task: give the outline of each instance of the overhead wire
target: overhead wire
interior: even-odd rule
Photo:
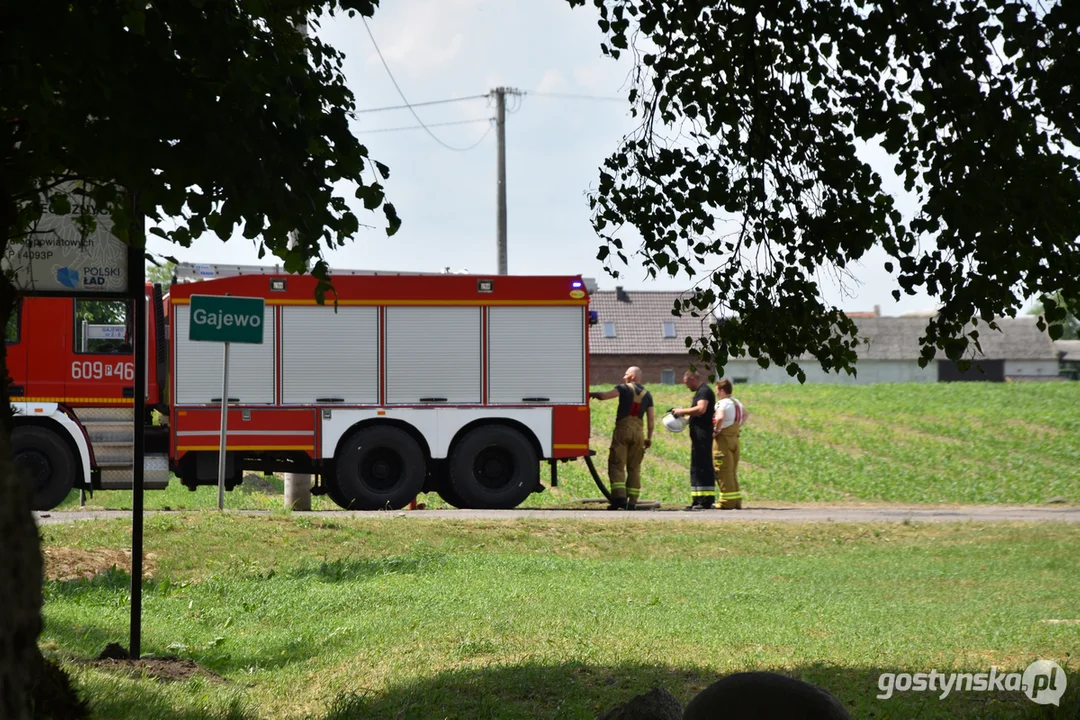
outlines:
[[[591,100],[598,101],[625,101],[627,98],[615,96],[603,96],[587,94],[571,93],[547,92],[536,91],[538,92],[526,92],[522,94],[540,97],[545,97],[567,99]]]
[[[368,133],[389,132],[418,129],[425,127],[433,127],[448,126],[468,124],[483,122],[491,123],[494,118],[488,117],[463,120],[442,122],[436,123],[428,123],[424,125],[416,125],[366,129],[357,130],[358,133]]]
[[[513,114],[520,110],[523,104],[525,92],[523,91],[515,91],[511,96],[512,106],[507,108],[506,113]]]
[[[383,128],[377,128],[365,130],[357,130],[357,134],[368,133],[395,132],[399,131],[425,129],[432,127],[436,127],[469,124],[481,122],[487,122],[489,126],[483,135],[473,144],[461,149],[462,151],[469,150],[479,145],[487,136],[494,125],[494,118],[489,117],[485,118],[477,118],[469,120],[453,121],[437,123],[430,123],[422,125],[417,125]]]
[[[353,111],[358,114],[396,110],[426,106],[458,102],[471,100],[488,98],[490,94],[476,95],[413,103],[402,105],[369,108]]]
[[[420,128],[424,129],[431,138],[447,149],[458,152],[468,151],[480,144],[490,131],[490,125],[487,132],[475,144],[465,147],[458,147],[447,143],[434,134],[419,116],[404,94],[393,75],[371,31],[366,18],[361,16],[362,21],[381,62],[391,81],[406,107],[417,121]]]
[[[467,120],[433,123],[425,123],[415,111],[416,107],[439,105],[481,99],[487,99],[490,108],[493,92],[488,93],[412,103],[408,101],[392,73],[371,31],[366,19],[362,18],[367,32],[388,76],[405,104],[361,109],[353,112],[360,114],[408,109],[417,121],[418,125],[359,130],[360,133],[394,132],[399,131],[423,129],[437,142],[448,149],[461,152],[473,149],[485,139],[494,125],[494,118],[479,118]],[[458,147],[447,144],[432,132],[429,128],[477,123],[478,122],[489,122],[489,128],[480,139],[467,147]],[[506,111],[509,115],[520,111],[526,95],[538,97],[595,101],[622,101],[626,98],[614,96],[604,96],[580,93],[549,92],[541,91],[515,91],[505,93],[511,97],[511,101]]]

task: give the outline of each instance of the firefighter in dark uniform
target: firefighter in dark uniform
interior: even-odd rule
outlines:
[[[712,421],[716,397],[709,384],[702,381],[697,372],[688,370],[683,377],[684,384],[691,390],[695,392],[691,407],[673,409],[672,413],[677,417],[688,417],[691,445],[690,478],[692,503],[685,509],[690,510],[712,509],[715,500],[716,478],[712,455],[713,439],[713,426]]]
[[[590,397],[599,400],[619,398],[615,427],[610,446],[608,464],[608,475],[611,491],[609,510],[635,510],[641,488],[640,469],[645,450],[650,447],[654,428],[654,410],[652,395],[642,384],[642,370],[636,366],[628,368],[623,377],[624,382],[605,392],[590,392]],[[643,427],[643,417],[647,418],[647,437]]]

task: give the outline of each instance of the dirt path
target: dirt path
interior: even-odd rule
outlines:
[[[421,519],[426,518],[472,520],[563,519],[617,521],[658,521],[757,522],[860,522],[1049,522],[1080,523],[1080,506],[928,506],[849,504],[840,505],[766,503],[739,511],[705,511],[687,512],[675,508],[632,512],[606,512],[601,504],[581,509],[452,510],[426,510],[359,513],[343,511],[325,511],[302,513],[306,516],[334,518],[348,517]],[[111,510],[107,511],[55,511],[35,514],[39,524],[45,525],[97,519],[130,518],[130,511]],[[263,511],[226,511],[231,513],[254,514],[270,514]],[[182,511],[147,511],[145,515],[178,513]]]

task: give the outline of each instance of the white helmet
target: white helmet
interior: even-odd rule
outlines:
[[[675,417],[671,410],[662,417],[662,422],[666,429],[675,433],[682,432],[686,426],[686,422],[681,418]]]

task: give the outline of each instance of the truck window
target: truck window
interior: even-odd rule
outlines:
[[[75,309],[74,348],[76,353],[102,353],[129,354],[133,351],[131,344],[133,315],[130,311],[129,302],[121,300],[81,300],[75,300]]]
[[[20,342],[20,337],[21,324],[20,320],[21,314],[21,301],[18,301],[15,306],[9,319],[6,327],[5,336],[5,344],[16,344]]]

